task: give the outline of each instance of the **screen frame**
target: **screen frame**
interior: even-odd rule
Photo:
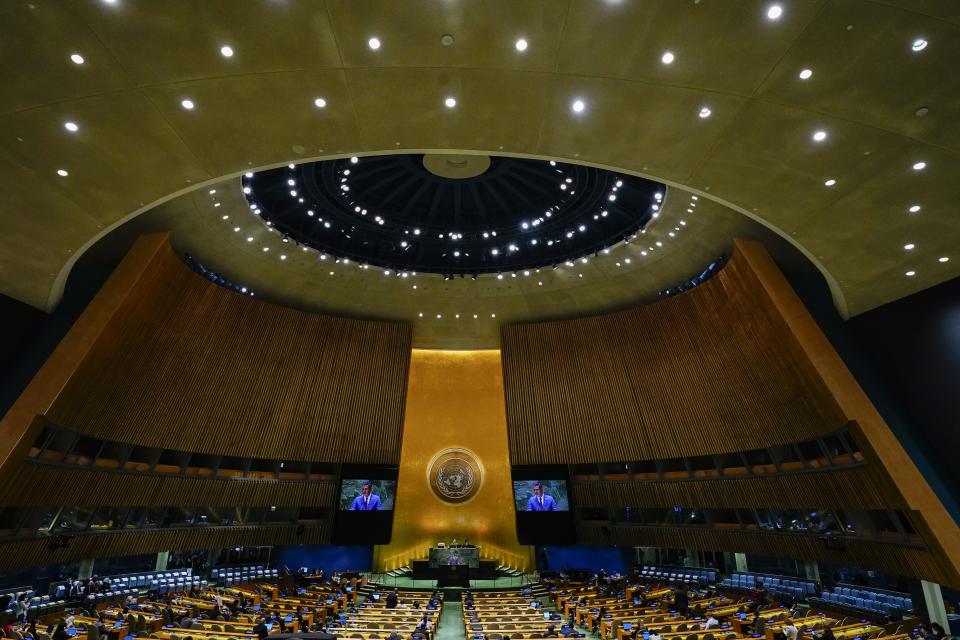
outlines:
[[[394,516],[397,506],[397,496],[395,491],[393,508],[389,510],[369,511],[352,511],[340,509],[340,498],[344,480],[393,481],[398,488],[399,467],[392,465],[370,465],[342,464],[336,482],[336,504],[333,510],[334,518],[331,540],[332,544],[348,546],[359,546],[387,544],[391,541]]]

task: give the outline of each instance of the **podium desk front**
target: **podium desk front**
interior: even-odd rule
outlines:
[[[480,565],[480,552],[479,547],[440,548],[434,547],[429,550],[429,563],[431,568],[437,568],[450,566],[450,556],[456,554],[459,558],[459,565],[477,569]]]

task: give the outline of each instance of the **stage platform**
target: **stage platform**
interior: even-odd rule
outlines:
[[[400,574],[397,572],[369,574],[369,580],[381,586],[409,590],[414,589],[432,590],[437,588],[437,579],[414,579],[412,573]],[[536,584],[538,580],[537,574],[529,574],[509,575],[502,571],[498,571],[497,576],[492,579],[470,579],[470,590],[487,590],[517,588]],[[462,590],[464,587],[444,587],[444,590]]]

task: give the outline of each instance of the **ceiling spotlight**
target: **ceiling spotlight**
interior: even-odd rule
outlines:
[[[804,68],[799,74],[799,78],[803,80],[806,80],[813,76],[813,71],[808,68]]]
[[[910,206],[908,210],[911,213],[916,213],[920,211],[921,210],[921,206],[916,204],[911,206]]]
[[[350,162],[353,164],[357,164],[358,162],[358,157],[355,156],[350,158]]]
[[[913,170],[917,171],[921,171],[925,169],[927,165],[925,161],[919,161],[921,162],[917,162],[912,165]]]
[[[251,172],[246,172],[244,175],[245,178],[252,178],[254,174]]]
[[[585,102],[581,99],[577,99],[573,101],[571,106],[572,110],[576,113],[582,113],[585,108]]]
[[[455,40],[454,36],[448,33],[441,36],[440,41],[443,46],[450,46],[454,44]]]
[[[452,97],[447,97],[444,101],[445,106],[448,108],[453,108],[457,105],[457,101],[454,97],[450,96]]]
[[[62,177],[66,177],[70,174],[64,169],[57,169],[57,174]]]
[[[77,65],[81,65],[85,63],[85,60],[83,56],[77,53],[73,53],[70,57],[70,59],[73,63]]]
[[[661,59],[662,63],[668,65],[673,63],[675,56],[672,52],[668,51],[662,54]]]
[[[64,127],[67,131],[72,132],[77,132],[79,128],[77,124],[69,121],[64,123]]]
[[[181,105],[184,109],[188,110],[192,110],[195,106],[194,102],[190,99],[184,99],[181,101]]]
[[[231,58],[234,54],[234,50],[229,45],[225,45],[220,48],[220,52],[223,57],[227,58]]]
[[[314,105],[318,108],[322,108],[321,109],[326,107],[327,103],[325,99],[321,97],[317,97],[314,101]]]
[[[824,182],[825,186],[830,187],[834,186],[836,184],[836,180],[834,179],[829,179]]]
[[[928,45],[928,41],[924,39],[920,38],[921,39],[917,39],[912,43],[911,48],[914,52],[919,52],[925,49]]]
[[[938,262],[943,263],[945,263],[949,261],[949,257],[945,256],[938,258]]]
[[[521,38],[515,42],[515,47],[518,52],[524,52],[528,47],[528,43],[525,39]]]
[[[824,141],[827,137],[827,133],[823,130],[819,130],[814,133],[812,137],[814,141],[819,142]]]
[[[905,275],[908,277],[912,277],[916,275],[916,271],[912,270],[910,270],[905,273]]]
[[[783,12],[782,6],[778,4],[775,4],[770,6],[767,10],[766,14],[768,19],[773,20],[778,20],[782,16]]]
[[[368,41],[368,47],[372,50],[377,50],[380,48],[381,44],[380,40],[376,37],[371,37]]]
[[[710,108],[705,106],[700,109],[699,113],[699,117],[702,119],[707,119],[705,118],[711,117],[710,116],[712,112]]]
[[[908,243],[903,246],[904,250],[910,251],[914,249],[916,245],[913,243]]]

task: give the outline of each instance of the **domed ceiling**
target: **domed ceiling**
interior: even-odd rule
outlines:
[[[842,315],[856,314],[954,277],[959,270],[960,128],[954,115],[960,107],[960,10],[954,0],[591,0],[450,2],[314,0],[164,0],[32,0],[0,3],[0,60],[6,85],[0,97],[0,292],[41,308],[54,308],[75,258],[116,225],[192,190],[197,200],[228,182],[238,194],[242,176],[304,163],[396,154],[513,157],[594,167],[667,185],[667,201],[680,189],[753,218],[792,242],[823,272]],[[611,299],[583,286],[573,304],[609,304]],[[548,309],[558,297],[537,294],[531,308]],[[462,160],[442,160],[440,172],[459,170]],[[243,239],[260,236],[244,221]],[[486,170],[467,164],[461,176]],[[328,299],[323,307],[349,306]]]
[[[396,174],[396,185],[410,185],[410,175],[424,177],[412,184],[451,184],[422,175],[422,155],[395,154],[280,167],[222,181],[173,199],[129,221],[99,244],[112,247],[117,260],[140,233],[168,231],[175,249],[195,270],[222,286],[275,303],[318,312],[412,323],[415,347],[454,349],[498,348],[500,324],[582,316],[651,301],[697,282],[731,254],[734,237],[768,241],[776,235],[748,217],[687,191],[587,166],[530,159],[480,156],[468,163],[502,170],[495,181],[513,182],[506,171],[551,176],[553,186],[577,184],[552,177],[558,167],[569,176],[590,176],[608,186],[584,200],[555,195],[560,212],[534,227],[527,208],[494,207],[482,223],[447,226],[443,215],[435,229],[430,226],[430,197],[422,194],[424,210],[406,219],[382,203],[382,190],[352,185],[349,198],[341,198],[338,180],[315,199],[304,178],[329,170],[354,176],[364,167],[387,167],[378,183]],[[495,269],[456,273],[453,252],[476,243],[495,261],[490,249],[516,243],[533,248],[559,235],[559,251],[537,267],[526,250],[516,250],[525,257],[511,259],[509,250]],[[402,251],[402,241],[413,249],[429,228],[445,237],[430,240],[446,250],[450,264],[433,272],[414,265]],[[386,263],[377,248],[343,239],[362,224],[384,241]],[[309,241],[281,225],[288,217],[308,223],[301,231],[314,232]],[[613,217],[621,217],[617,232],[607,229],[592,237],[590,229]],[[463,154],[434,154],[433,160],[462,168]],[[260,193],[275,187],[280,208],[269,210]],[[488,184],[483,190],[495,203],[500,188]],[[353,210],[362,199],[368,214]],[[533,187],[528,198],[547,193]],[[498,236],[482,236],[500,228]],[[507,194],[522,186],[505,187]],[[524,202],[514,194],[510,201]]]
[[[635,235],[658,212],[665,186],[644,179],[580,165],[506,157],[422,155],[379,156],[308,163],[244,175],[243,188],[250,209],[284,238],[333,256],[394,271],[435,273],[450,277],[552,266],[599,252]]]

